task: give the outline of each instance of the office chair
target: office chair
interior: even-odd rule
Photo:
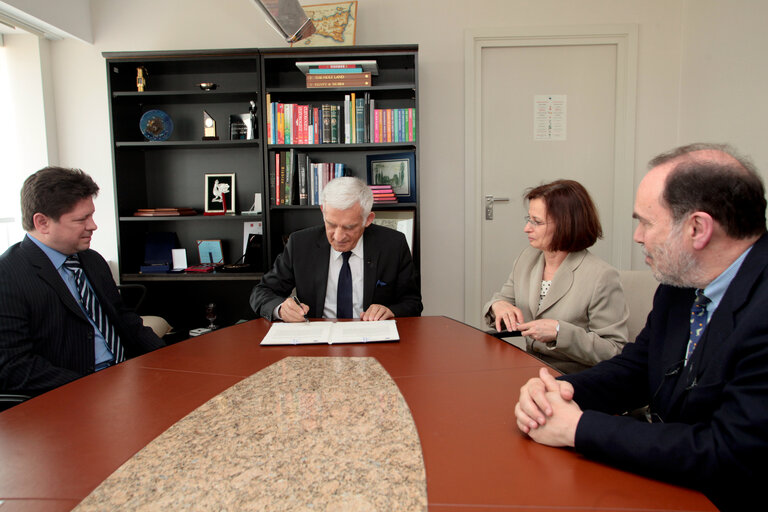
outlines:
[[[145,286],[141,284],[119,284],[117,286],[125,305],[132,311],[136,312],[141,305],[146,296],[147,290]],[[160,339],[163,337],[171,332],[172,328],[164,318],[157,316],[142,315],[141,318],[145,326],[150,327]]]
[[[4,393],[0,392],[0,411],[3,411],[12,407],[30,398],[30,397],[26,395],[9,393]]]

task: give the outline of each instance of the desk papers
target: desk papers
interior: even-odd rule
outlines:
[[[395,320],[378,321],[326,322],[274,323],[265,337],[261,341],[260,345],[292,345],[377,342],[398,341],[399,337]]]

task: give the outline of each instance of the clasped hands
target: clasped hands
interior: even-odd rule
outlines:
[[[521,331],[522,335],[543,343],[555,341],[558,333],[557,329],[558,321],[553,319],[540,319],[529,322],[524,322],[523,312],[517,307],[503,300],[500,300],[492,304],[491,309],[495,317],[495,326],[498,331],[506,330],[511,331]]]
[[[304,316],[309,310],[309,306],[303,303],[297,304],[292,297],[288,297],[280,306],[279,311],[280,318],[285,322],[304,322]],[[361,320],[366,321],[370,321],[385,320],[394,318],[394,313],[388,307],[378,304],[371,304],[367,310],[361,314]]]
[[[546,445],[556,447],[573,447],[575,443],[575,435],[577,426],[582,414],[580,407],[573,400],[574,391],[573,387],[569,382],[556,380],[545,367],[539,370],[539,377],[530,379],[520,390],[520,398],[515,407],[515,415],[518,428],[537,442]]]

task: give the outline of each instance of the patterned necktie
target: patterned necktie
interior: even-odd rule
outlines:
[[[118,335],[106,314],[102,309],[95,294],[87,284],[78,256],[76,254],[68,257],[64,263],[65,267],[74,274],[76,281],[76,285],[83,305],[88,314],[95,324],[97,328],[103,335],[109,349],[113,355],[116,363],[124,361],[124,350]]]
[[[352,318],[352,280],[351,271],[349,263],[349,259],[352,254],[351,250],[342,254],[344,260],[339,275],[337,293],[337,318]]]
[[[702,291],[697,289],[696,294],[696,298],[691,308],[690,327],[690,333],[689,342],[687,347],[686,360],[687,364],[697,345],[707,325],[707,305],[711,300],[705,296]]]

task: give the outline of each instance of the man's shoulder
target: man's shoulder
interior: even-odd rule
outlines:
[[[14,269],[18,270],[17,266],[22,263],[28,261],[28,256],[22,247],[22,243],[18,242],[7,249],[0,257],[0,268],[4,269]]]

